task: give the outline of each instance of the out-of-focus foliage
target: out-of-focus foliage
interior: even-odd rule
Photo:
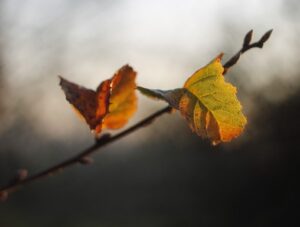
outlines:
[[[225,82],[223,74],[224,69],[221,63],[222,54],[221,54],[207,65],[194,73],[184,84],[184,88],[166,91],[156,90],[150,90],[145,88],[139,87],[139,90],[145,95],[167,101],[172,107],[179,110],[184,118],[188,121],[190,128],[200,136],[211,140],[213,144],[217,144],[221,142],[226,142],[230,141],[241,134],[247,121],[241,110],[242,108],[236,96],[236,88],[229,83]]]
[[[72,104],[75,109],[85,120],[92,130],[95,130],[97,135],[101,132],[103,127],[110,129],[118,129],[124,126],[135,112],[137,108],[137,100],[135,92],[135,81],[136,73],[129,65],[125,65],[115,73],[112,78],[102,82],[95,91],[83,87],[68,81],[61,77],[61,80],[60,84],[66,96],[66,99]]]

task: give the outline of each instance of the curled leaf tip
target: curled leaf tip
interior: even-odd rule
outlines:
[[[221,61],[224,54],[222,51],[215,59]]]

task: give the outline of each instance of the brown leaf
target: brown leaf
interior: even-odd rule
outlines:
[[[60,77],[60,84],[66,96],[66,98],[83,119],[87,122],[91,130],[94,130],[96,134],[100,133],[103,127],[114,129],[122,127],[126,124],[129,118],[133,115],[136,110],[137,100],[136,102],[135,87],[135,80],[136,74],[130,66],[125,65],[110,79],[103,81],[98,87],[96,91],[85,88]]]

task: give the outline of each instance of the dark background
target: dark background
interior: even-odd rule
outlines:
[[[103,1],[0,1],[0,181],[2,186],[10,180],[19,168],[27,168],[31,174],[75,154],[94,143],[86,125],[79,120],[69,107],[58,85],[57,74],[94,89],[101,80],[109,77],[123,64],[130,63],[138,72],[138,83],[149,88],[169,89],[181,86],[191,73],[208,62],[221,51],[225,52],[225,60],[239,48],[245,33],[253,27],[256,39],[271,27],[275,31],[263,50],[250,50],[226,76],[238,89],[238,95],[243,105],[248,121],[244,134],[232,142],[214,147],[192,133],[178,113],[163,116],[147,127],[104,148],[95,155],[93,165],[72,167],[60,174],[34,183],[11,195],[7,201],[0,204],[0,227],[37,226],[268,226],[299,226],[299,166],[300,90],[299,83],[300,75],[298,55],[299,45],[299,1],[226,1],[221,3],[216,1],[117,1],[110,3]],[[139,110],[129,126],[165,105],[160,102],[151,101],[139,95]]]

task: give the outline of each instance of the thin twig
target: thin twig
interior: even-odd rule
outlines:
[[[89,163],[86,158],[95,152],[100,148],[106,145],[124,137],[145,126],[146,126],[160,116],[166,113],[169,113],[172,109],[169,105],[151,115],[129,128],[113,136],[109,136],[109,134],[104,134],[103,136],[96,140],[95,144],[94,144],[75,156],[68,159],[62,162],[40,172],[34,175],[28,177],[24,179],[16,180],[1,188],[0,191],[0,197],[7,197],[8,193],[14,192],[16,190],[20,187],[37,180],[54,174],[66,168],[78,163],[85,164]]]
[[[249,50],[253,48],[263,48],[264,43],[269,39],[272,33],[273,29],[272,29],[268,31],[260,38],[260,40],[251,44],[252,34],[253,34],[253,30],[251,30],[245,35],[242,48],[231,58],[224,64],[224,70],[223,74],[225,75],[229,69],[231,67],[236,64],[242,54]]]
[[[66,168],[74,165],[78,163],[83,164],[90,164],[92,160],[90,156],[101,148],[108,144],[113,142],[134,132],[139,129],[152,123],[152,121],[164,114],[171,112],[172,109],[169,105],[144,119],[139,122],[131,127],[113,136],[108,135],[110,134],[105,134],[101,137],[91,146],[87,148],[78,154],[60,163],[46,169],[33,175],[27,177],[27,170],[20,170],[15,178],[8,184],[0,189],[0,201],[5,200],[9,194],[15,191],[21,187],[39,179],[49,176],[53,175],[58,172]],[[264,44],[270,36],[273,30],[271,30],[264,34],[261,39],[257,42],[250,44],[252,36],[252,30],[246,34],[244,40],[243,47],[231,58],[224,64],[225,71],[224,72],[224,76],[230,67],[231,67],[237,62],[241,54],[255,47],[262,48]]]

